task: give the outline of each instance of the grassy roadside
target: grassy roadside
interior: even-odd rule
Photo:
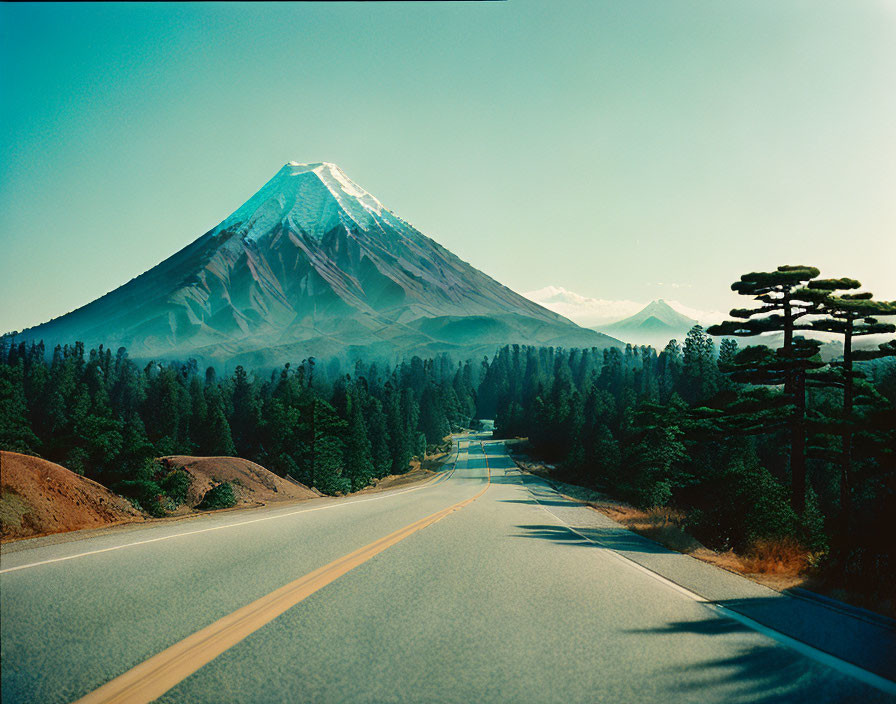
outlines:
[[[872,598],[867,595],[852,593],[823,582],[814,570],[815,556],[792,541],[764,541],[754,544],[748,553],[737,553],[732,550],[721,552],[706,547],[684,529],[686,515],[680,510],[670,507],[639,508],[587,487],[567,483],[557,479],[554,467],[526,454],[523,442],[507,441],[507,448],[510,455],[521,470],[544,479],[560,494],[600,512],[627,528],[664,546],[747,578],[777,591],[799,588],[879,613],[890,618],[896,618],[896,605],[893,600]]]
[[[452,452],[439,449],[431,454],[426,454],[422,462],[416,457],[411,460],[411,467],[407,473],[395,475],[388,475],[379,479],[374,479],[371,485],[346,496],[361,494],[374,493],[386,490],[409,485],[423,481],[434,476],[453,455]]]

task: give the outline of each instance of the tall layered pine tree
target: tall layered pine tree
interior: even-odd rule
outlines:
[[[782,386],[789,402],[791,497],[792,508],[800,515],[804,512],[806,499],[806,389],[807,373],[823,366],[818,355],[821,343],[795,336],[795,332],[801,329],[799,320],[818,311],[818,303],[797,295],[804,284],[819,276],[819,269],[807,266],[781,266],[772,272],[752,272],[743,276],[730,287],[741,295],[751,296],[760,303],[760,307],[730,310],[731,317],[739,319],[725,321],[708,329],[709,334],[720,336],[729,335],[751,337],[766,333],[783,332],[783,345],[774,352],[763,347],[749,347],[737,354],[728,368],[734,380],[754,385]],[[752,415],[777,410],[771,396],[764,408],[760,405],[750,411]]]
[[[841,335],[843,340],[843,359],[832,361],[830,370],[815,377],[820,385],[836,386],[842,389],[842,416],[838,423],[841,437],[840,466],[841,535],[849,536],[852,508],[852,484],[853,440],[856,424],[855,402],[857,382],[864,380],[864,374],[855,368],[855,363],[895,355],[896,351],[885,345],[876,350],[853,350],[854,340],[858,337],[896,332],[894,324],[879,321],[877,317],[896,315],[896,301],[874,301],[870,292],[836,294],[834,292],[861,288],[861,283],[855,279],[842,278],[838,279],[819,279],[809,282],[808,288],[795,292],[795,296],[811,304],[822,317],[811,321],[808,326],[814,330]]]

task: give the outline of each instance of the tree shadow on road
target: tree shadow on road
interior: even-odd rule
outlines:
[[[822,651],[891,679],[896,675],[896,663],[891,661],[895,643],[892,633],[884,629],[855,622],[847,616],[830,612],[824,607],[796,600],[784,594],[773,593],[766,597],[717,600],[706,606],[706,619],[671,622],[660,627],[629,632],[661,635],[686,634],[714,637],[756,639],[757,631],[726,615],[725,610],[729,610]],[[742,645],[740,654],[707,661],[700,665],[701,676],[682,678],[681,688],[692,692],[694,701],[702,701],[699,691],[727,681],[738,682],[747,694],[737,701],[774,702],[809,701],[813,704],[824,702],[896,702],[896,698],[859,681],[837,672],[765,636],[758,636],[763,645]],[[516,537],[544,540],[560,545],[609,548],[615,551],[645,553],[671,553],[668,549],[623,529],[575,528],[553,524],[525,524],[516,526],[521,531]],[[730,653],[733,649],[729,646],[718,651]]]
[[[692,696],[694,701],[702,701],[701,692],[705,690],[712,691],[720,685],[734,683],[738,685],[738,700],[767,703],[817,700],[817,693],[810,694],[799,683],[813,667],[809,661],[793,652],[771,643],[767,645],[745,645],[735,649],[720,642],[718,652],[735,653],[704,661],[689,668],[688,676],[682,678],[676,688],[680,693]],[[660,627],[648,629],[630,629],[629,633],[661,635],[693,635],[711,637],[752,637],[753,632],[745,626],[735,621],[708,613],[707,618],[696,621],[674,621]],[[685,641],[679,647],[686,647]]]
[[[705,619],[673,621],[657,628],[631,629],[628,633],[663,635],[701,636],[739,641],[739,646],[719,643],[718,652],[726,655],[706,660],[696,666],[697,676],[683,678],[677,688],[689,700],[702,702],[701,691],[729,683],[736,683],[739,690],[738,700],[768,704],[783,702],[809,702],[816,704],[827,702],[893,702],[893,696],[820,663],[768,638],[758,635],[755,630],[726,616],[723,610],[707,605]],[[756,605],[766,606],[768,602],[780,600],[774,597],[770,599],[743,599],[715,602],[715,606],[724,607],[740,612]],[[780,597],[781,604],[787,597]]]
[[[540,500],[536,501],[533,499],[500,499],[499,503],[506,503],[527,504],[532,505],[561,506],[568,507],[566,506],[576,505],[564,500]]]
[[[852,662],[890,679],[896,679],[896,632],[889,628],[854,618],[848,614],[804,599],[797,599],[785,593],[769,591],[768,596],[744,598],[720,598],[713,602],[767,627],[847,661]],[[555,544],[580,547],[607,548],[619,553],[628,553],[633,561],[639,562],[637,554],[648,555],[661,554],[676,555],[672,551],[650,540],[621,528],[575,528],[554,524],[517,525],[521,532],[515,536],[549,541]],[[717,617],[704,626],[708,633],[724,632],[724,628],[751,630],[731,619],[724,619],[721,626]],[[691,623],[689,628],[698,628]]]
[[[656,543],[622,528],[604,528],[586,527],[572,529],[566,526],[554,524],[532,524],[530,525],[520,525],[516,527],[526,532],[519,533],[515,537],[546,540],[565,545],[579,545],[583,547],[603,547],[621,551],[647,553],[651,554],[670,553],[670,550]]]

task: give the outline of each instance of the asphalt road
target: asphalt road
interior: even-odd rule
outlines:
[[[266,622],[248,626],[210,662],[170,681],[159,700],[167,702],[806,702],[896,701],[896,633],[885,624],[775,592],[634,536],[594,511],[562,499],[541,481],[519,473],[501,445],[463,440],[456,463],[428,485],[342,499],[323,499],[280,507],[212,514],[196,519],[84,534],[80,539],[54,544],[38,539],[5,548],[0,563],[2,702],[74,702],[162,652],[294,582],[293,604]],[[433,523],[397,534],[388,545],[376,541],[451,507]],[[337,562],[357,550],[351,562]]]

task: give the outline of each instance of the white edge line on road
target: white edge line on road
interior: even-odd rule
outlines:
[[[443,477],[448,476],[455,470],[453,466],[448,473],[442,474],[423,485],[380,496],[346,502],[338,502],[325,506],[298,510],[260,518],[179,533],[85,552],[72,555],[49,559],[8,568],[0,570],[0,574],[4,574],[48,564],[71,560],[83,557],[176,538],[247,525],[260,522],[280,519],[299,514],[348,506],[366,502],[384,499],[419,490],[430,486]],[[461,451],[458,449],[458,456],[455,460],[455,468]]]
[[[523,486],[543,510],[553,517],[557,522],[581,538],[606,550],[609,554],[693,600],[719,612],[721,616],[734,620],[763,635],[780,643],[805,656],[886,693],[896,695],[896,683],[890,680],[773,629],[722,605],[711,601],[654,571],[634,561],[610,547],[577,531],[549,510],[525,484]]]

